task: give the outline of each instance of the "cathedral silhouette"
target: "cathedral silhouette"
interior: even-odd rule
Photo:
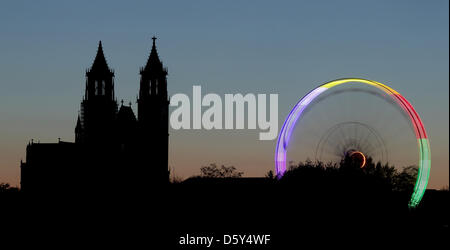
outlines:
[[[130,105],[124,105],[122,100],[119,108],[114,92],[114,71],[110,69],[105,58],[101,41],[99,43],[97,53],[91,68],[86,71],[86,81],[85,92],[81,105],[75,129],[75,142],[43,143],[32,141],[26,147],[26,162],[21,162],[21,190],[35,192],[55,190],[62,191],[88,191],[92,190],[105,191],[129,189],[134,190],[146,190],[157,185],[169,183],[168,158],[168,111],[167,76],[168,72],[159,58],[156,48],[156,37],[152,37],[153,45],[145,67],[140,68],[140,83],[139,96],[137,102],[138,113],[136,117]]]

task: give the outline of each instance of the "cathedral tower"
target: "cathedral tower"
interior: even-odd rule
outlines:
[[[169,177],[168,168],[168,107],[169,103],[167,91],[167,69],[163,67],[163,63],[160,60],[156,48],[156,37],[152,37],[153,45],[145,67],[141,68],[140,73],[141,77],[138,101],[138,123],[140,135],[140,163],[141,167],[148,169],[152,174],[157,182],[167,182]]]
[[[86,79],[85,94],[81,106],[81,110],[75,131],[76,133],[76,143],[101,144],[107,144],[113,140],[114,126],[117,110],[117,103],[114,96],[114,73],[108,66],[104,55],[101,41],[100,41],[95,59],[90,69],[86,71]]]

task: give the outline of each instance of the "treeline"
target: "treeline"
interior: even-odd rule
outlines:
[[[375,163],[370,157],[366,159],[365,167],[361,168],[359,164],[355,164],[351,159],[344,159],[338,163],[329,162],[325,163],[318,161],[314,162],[309,160],[295,164],[291,163],[288,169],[282,178],[280,178],[280,182],[298,185],[305,185],[311,187],[333,187],[335,188],[342,187],[372,189],[377,189],[383,191],[407,192],[408,193],[412,192],[417,178],[418,170],[418,166],[409,166],[405,167],[400,170],[393,166],[379,162]],[[268,173],[268,177],[273,176],[273,173]]]

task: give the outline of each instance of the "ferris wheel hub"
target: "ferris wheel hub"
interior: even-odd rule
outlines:
[[[347,156],[349,157],[352,162],[360,166],[360,168],[364,168],[366,164],[366,159],[365,155],[361,152],[356,150],[351,150],[347,152]]]

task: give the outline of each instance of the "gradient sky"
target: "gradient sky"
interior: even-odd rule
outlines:
[[[162,2],[139,1],[131,3],[119,1],[3,1],[0,6],[0,181],[19,185],[19,161],[25,158],[26,144],[33,138],[42,142],[57,142],[59,136],[64,141],[74,141],[74,127],[84,89],[86,67],[90,67],[96,53],[98,41],[102,40],[104,50],[109,66],[115,70],[116,94],[118,100],[132,101],[135,112],[139,81],[139,67],[144,66],[151,47],[151,36],[156,35],[159,55],[169,70],[168,83],[169,94],[181,93],[192,94],[192,85],[202,85],[203,92],[226,93],[279,93],[279,126],[292,106],[305,94],[317,85],[337,78],[354,77],[373,79],[393,87],[410,101],[420,115],[429,133],[432,156],[432,167],[429,187],[438,189],[449,184],[449,17],[447,0],[421,1],[354,1],[166,1]],[[219,164],[232,165],[245,172],[245,176],[262,176],[273,167],[273,155],[276,141],[258,141],[258,131],[185,131],[170,131],[170,167],[176,176],[187,177],[198,173],[201,166],[214,162]]]

